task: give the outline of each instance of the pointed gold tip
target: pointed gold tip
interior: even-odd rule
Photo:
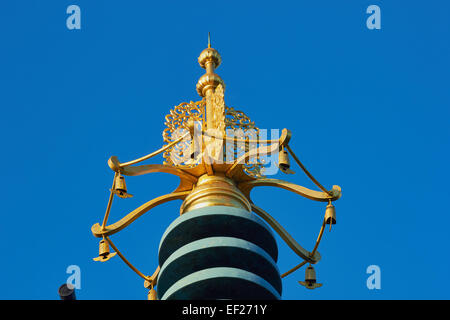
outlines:
[[[210,32],[208,32],[208,48],[211,48],[211,41],[210,36]]]

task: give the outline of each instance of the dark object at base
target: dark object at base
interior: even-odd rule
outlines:
[[[74,289],[70,289],[67,284],[64,284],[59,287],[58,292],[59,295],[61,300],[76,300],[75,290]]]

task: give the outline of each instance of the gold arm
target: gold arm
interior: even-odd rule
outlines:
[[[324,192],[332,196],[331,191],[329,191],[320,184],[309,172],[306,168],[301,162],[290,147],[289,145],[286,145],[286,147],[289,152],[297,163],[309,178]]]
[[[155,164],[151,164],[149,165],[144,165],[133,167],[129,167],[125,168],[120,172],[124,175],[129,176],[137,176],[155,172],[168,173],[179,177],[195,183],[196,183],[198,178],[182,170],[172,166]]]
[[[310,255],[313,256],[316,252],[320,243],[325,227],[326,224],[324,219],[315,245],[313,250],[311,251]],[[300,268],[307,263],[307,261],[303,261],[298,265],[286,272],[281,275],[281,278],[283,278],[299,269]]]
[[[114,195],[113,191],[115,187],[115,184],[117,173],[116,171],[115,173],[111,190],[110,189],[110,194],[108,202],[106,211],[102,224],[102,230],[104,230],[108,219],[111,208],[112,203],[114,196]]]
[[[299,269],[300,268],[308,262],[306,261],[301,262],[299,265],[298,265],[286,272],[281,275],[281,278],[283,278]]]
[[[103,228],[97,223],[92,226],[91,230],[94,236],[98,238],[111,235],[116,233],[128,226],[138,218],[151,209],[159,205],[169,201],[180,199],[184,199],[191,191],[184,191],[182,192],[172,193],[155,198],[142,205],[131,212],[120,220],[110,225]]]
[[[227,177],[232,177],[235,172],[236,171],[238,166],[246,162],[250,157],[258,155],[261,156],[272,153],[273,152],[279,149],[280,144],[277,142],[268,146],[261,146],[255,149],[253,149],[247,152],[238,159],[235,162],[227,171],[226,174]]]
[[[238,185],[238,188],[243,192],[246,197],[250,199],[250,193],[253,188],[257,186],[272,186],[281,188],[298,194],[308,199],[323,202],[334,201],[340,198],[341,194],[341,188],[335,185],[332,190],[326,193],[309,189],[293,183],[278,179],[260,178],[255,180],[243,182]]]
[[[316,241],[316,243],[312,251],[311,250],[311,255],[313,255],[317,250],[320,243],[321,239],[322,238],[326,223],[326,220],[324,219],[319,233],[318,237]]]
[[[160,266],[158,266],[152,276],[149,277],[149,280],[152,286],[153,284],[153,286],[157,285],[157,278],[160,271]]]
[[[119,170],[123,175],[130,176],[137,176],[152,173],[168,173],[179,177],[181,181],[179,187],[174,191],[177,192],[191,190],[198,179],[197,177],[181,169],[172,166],[155,164],[148,165],[144,165],[132,167],[130,166]],[[116,157],[111,157],[108,163],[112,170],[115,170],[116,167],[120,167],[120,163],[118,161]]]
[[[154,272],[152,276],[148,277],[148,278],[144,283],[144,287],[148,289],[152,289],[153,287],[157,285],[157,278],[160,271],[160,266],[158,266]]]
[[[324,218],[322,225],[321,229],[320,227],[319,235],[317,238],[316,243],[313,250],[312,250],[310,254],[312,257],[316,253],[317,249],[319,246],[320,241],[322,238],[323,232],[325,229],[325,224],[326,226],[325,219]],[[281,275],[281,278],[283,278],[289,275],[293,272],[296,271],[302,267],[307,263],[309,263],[306,261],[304,261],[302,262],[293,268],[288,271],[287,271]]]
[[[105,238],[108,242],[109,244],[124,262],[136,273],[141,277],[146,280],[151,282],[151,278],[147,276],[146,276],[130,263],[117,248],[108,236],[105,236]]]
[[[252,211],[259,215],[262,218],[274,229],[291,249],[300,257],[304,260],[310,263],[314,264],[318,262],[321,258],[320,254],[316,251],[313,256],[312,254],[298,244],[290,235],[275,219],[262,209],[251,203]]]
[[[140,158],[127,162],[120,164],[120,167],[123,168],[130,166],[143,161],[151,158],[169,149],[181,141],[185,138],[191,133],[187,132],[186,134],[174,141],[170,143],[156,151]]]
[[[251,150],[247,152],[238,159],[236,161],[226,172],[226,176],[231,178],[235,174],[237,169],[241,164],[246,162],[250,157],[258,155],[261,156],[273,153],[273,152],[278,151],[281,146],[285,145],[289,142],[291,135],[290,131],[283,128],[281,137],[275,143],[268,145],[259,147]]]

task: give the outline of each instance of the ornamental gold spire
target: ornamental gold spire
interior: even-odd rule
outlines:
[[[145,280],[144,286],[149,290],[149,299],[281,299],[281,279],[309,263],[304,282],[299,283],[310,289],[319,287],[312,264],[318,263],[321,258],[318,250],[326,225],[336,224],[336,211],[332,202],[341,198],[341,187],[335,186],[328,190],[314,178],[300,161],[290,146],[291,132],[286,129],[281,130],[281,134],[267,136],[267,130],[258,129],[246,114],[226,105],[224,99],[225,82],[215,72],[222,62],[219,52],[213,48],[208,33],[208,46],[200,54],[197,61],[206,72],[198,80],[196,88],[202,99],[196,102],[184,102],[174,107],[165,118],[166,127],[163,132],[164,145],[159,149],[143,157],[122,163],[113,155],[107,162],[115,174],[106,210],[102,224],[94,224],[91,229],[94,236],[100,238],[99,256],[93,260],[104,262],[117,255],[135,272]],[[295,193],[307,199],[328,204],[314,248],[310,251],[305,249],[268,213],[256,205],[251,198],[251,190],[261,186],[278,187]],[[158,263],[153,275],[143,273],[127,260],[114,244],[110,237],[127,227],[141,216],[156,206],[174,200],[182,200],[179,217],[168,227],[161,240]],[[121,198],[129,198],[124,176],[138,176],[156,172],[166,173],[180,177],[180,184],[173,192],[155,198],[134,209],[117,222],[107,225],[113,199],[117,196]],[[278,253],[276,243],[269,225],[303,262],[280,275],[276,263]],[[320,190],[312,190],[290,182],[263,176],[276,174],[279,168],[282,173],[292,175],[289,155]],[[164,164],[138,164],[163,153]],[[203,278],[201,286],[195,287],[199,278]],[[239,283],[240,291],[233,287],[233,283]],[[235,281],[228,281],[231,276]]]
[[[219,67],[221,63],[221,57],[218,51],[211,47],[210,34],[208,34],[208,47],[203,50],[198,58],[198,61],[201,67],[206,70],[205,74],[201,76],[197,83],[196,89],[199,95],[206,98],[206,129],[216,129],[222,131],[225,129],[225,112],[223,100],[223,94],[225,86],[224,82],[220,76],[215,73],[215,69]],[[213,97],[215,91],[218,91],[218,97]]]
[[[197,92],[201,97],[205,97],[207,92],[210,90],[214,90],[220,83],[224,87],[225,85],[223,81],[220,76],[215,73],[215,69],[219,67],[222,61],[221,57],[218,51],[211,47],[210,37],[208,37],[208,47],[201,52],[198,58],[198,62],[202,68],[206,70],[205,74],[201,76],[197,83]]]

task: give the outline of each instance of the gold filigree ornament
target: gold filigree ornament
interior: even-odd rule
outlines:
[[[190,123],[194,123],[197,132],[202,132],[206,121],[205,114],[206,99],[210,99],[214,108],[214,118],[212,119],[213,127],[218,131],[223,132],[225,138],[223,157],[223,162],[234,161],[247,152],[252,148],[257,148],[264,144],[257,142],[241,142],[230,143],[230,139],[242,139],[254,141],[259,139],[260,135],[260,130],[250,118],[243,112],[225,105],[224,98],[224,88],[219,84],[213,94],[197,102],[183,103],[173,108],[165,118],[165,123],[166,127],[163,132],[163,140],[168,144],[172,143],[188,133]],[[164,164],[184,168],[191,168],[197,166],[202,160],[202,148],[199,148],[199,152],[194,152],[193,147],[193,134],[187,136],[180,142],[176,144],[164,152]],[[264,167],[267,163],[257,154],[246,160],[243,166],[243,170],[252,177],[263,177]],[[200,139],[199,144],[203,143]]]
[[[189,132],[189,126],[192,122],[199,130],[205,118],[205,100],[203,99],[199,101],[187,103],[185,102],[177,106],[175,106],[165,118],[165,123],[166,127],[163,132],[163,140],[168,144],[172,143]],[[194,167],[200,163],[201,159],[201,154],[198,153],[194,159],[191,158],[192,138],[193,134],[186,136],[183,140],[173,146],[164,152],[163,156],[165,165],[170,165],[185,168],[189,168]]]
[[[231,136],[232,133],[234,137],[240,137],[249,140],[255,140],[259,141],[260,135],[260,130],[250,118],[243,112],[227,106],[225,108],[225,122],[227,135]],[[250,158],[244,163],[243,170],[249,175],[254,178],[263,177],[266,162],[257,153],[254,157]],[[248,143],[241,143],[227,144],[225,153],[232,153],[236,159],[250,150],[250,148],[257,148],[263,144],[258,142],[254,143]]]

